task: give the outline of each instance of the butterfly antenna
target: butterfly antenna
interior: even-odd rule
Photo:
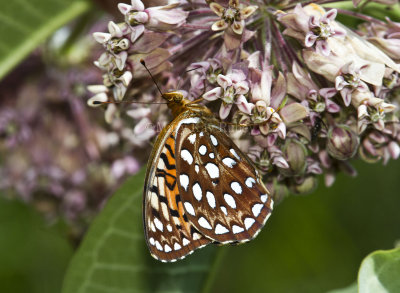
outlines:
[[[193,68],[185,71],[185,73],[196,70],[202,68],[200,65],[199,67]],[[182,81],[182,78],[180,78],[178,82],[177,88],[178,90],[180,86],[180,82]]]
[[[162,97],[163,95],[163,94],[157,83],[155,79],[146,65],[144,60],[142,59],[140,59],[140,62],[145,68],[149,74],[157,88],[161,95]]]

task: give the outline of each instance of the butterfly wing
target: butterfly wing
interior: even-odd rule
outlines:
[[[268,191],[259,178],[258,173],[246,155],[245,156],[224,131],[211,121],[201,120],[197,123],[184,123],[177,131],[176,145],[178,187],[187,217],[197,230],[210,239],[221,243],[244,242],[253,239],[265,224],[272,211],[273,203]]]
[[[175,153],[175,138],[174,134],[179,120],[175,120],[165,127],[158,137],[149,160],[144,190],[143,217],[145,236],[148,247],[152,256],[162,261],[174,261],[183,257],[197,249],[211,242],[211,241],[203,236],[188,220],[182,204],[181,196],[178,189]]]

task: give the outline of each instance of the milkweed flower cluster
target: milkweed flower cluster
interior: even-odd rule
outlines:
[[[358,12],[322,7],[318,1],[304,6],[293,1],[246,2],[236,0],[224,1],[182,1],[160,6],[148,7],[139,0],[132,0],[131,4],[117,4],[125,22],[109,22],[108,32],[94,33],[94,38],[104,46],[104,52],[95,64],[103,71],[103,84],[88,87],[95,94],[88,101],[88,105],[105,107],[105,118],[110,124],[125,125],[124,137],[134,144],[146,144],[156,133],[155,129],[148,126],[157,121],[168,122],[168,111],[165,106],[151,103],[162,101],[139,60],[144,59],[150,70],[157,78],[164,91],[179,88],[191,101],[200,97],[222,122],[239,125],[228,133],[263,173],[265,182],[277,198],[289,191],[296,194],[310,192],[316,187],[316,175],[324,174],[326,186],[332,185],[338,171],[357,174],[350,164],[351,159],[358,157],[368,162],[382,161],[385,165],[389,159],[397,159],[400,154],[400,127],[398,118],[400,57],[400,24],[388,19],[383,21]],[[356,28],[350,28],[337,21],[337,14],[360,19],[364,22]],[[137,122],[133,129],[128,126],[132,119]],[[102,103],[132,101],[138,104],[118,103]],[[360,1],[353,1],[354,6],[360,5]]]

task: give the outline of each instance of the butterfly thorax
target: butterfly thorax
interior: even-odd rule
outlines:
[[[182,93],[176,92],[163,93],[163,98],[167,101],[167,105],[171,111],[174,118],[178,116],[182,113],[188,111],[192,113],[196,113],[196,116],[200,116],[204,118],[215,118],[212,112],[206,107],[202,105],[196,104],[189,100],[183,97]]]

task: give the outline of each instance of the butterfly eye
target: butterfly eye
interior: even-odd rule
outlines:
[[[183,95],[181,93],[177,92],[173,93],[175,94],[174,97],[174,102],[179,103],[183,100]]]

